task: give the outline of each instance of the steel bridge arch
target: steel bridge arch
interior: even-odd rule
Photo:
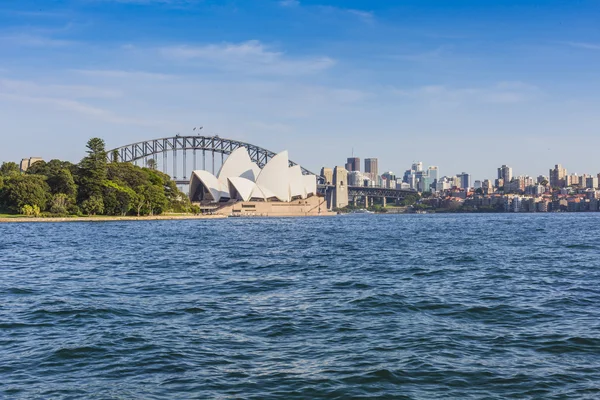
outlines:
[[[134,162],[138,160],[148,159],[158,154],[164,153],[172,151],[175,156],[177,151],[196,150],[209,151],[226,155],[241,147],[247,148],[250,158],[262,169],[270,159],[274,157],[276,153],[255,145],[249,143],[218,137],[220,136],[185,136],[177,135],[175,136],[149,140],[126,145],[111,150],[107,152],[110,161],[123,162]],[[315,175],[320,179],[321,177],[302,167],[301,168],[303,175]],[[298,165],[296,162],[289,161],[290,166]]]

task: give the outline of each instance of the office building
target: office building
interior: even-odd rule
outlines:
[[[346,170],[350,172],[353,171],[360,171],[360,158],[356,157],[350,157],[352,158],[347,158],[347,162],[345,165]]]
[[[513,176],[512,169],[513,168],[506,166],[508,165],[502,165],[498,170],[498,174],[497,178],[500,179],[504,179],[502,180],[506,183],[511,181]]]
[[[463,173],[457,175],[457,177],[459,181],[459,186],[457,187],[467,190],[472,187],[471,186],[471,175],[464,172],[461,172]]]
[[[563,168],[561,164],[557,164],[554,169],[549,170],[550,185],[553,187],[561,187],[561,188],[566,186],[566,182],[567,170]]]
[[[376,158],[367,158],[364,160],[365,168],[365,173],[372,181],[377,182],[378,180],[378,159]]]

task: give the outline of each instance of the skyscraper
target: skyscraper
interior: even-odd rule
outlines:
[[[457,176],[459,179],[460,184],[460,188],[467,190],[471,187],[471,175],[464,172],[462,173],[457,175]]]
[[[423,171],[423,163],[421,162],[415,162],[417,163],[413,163],[411,169],[416,172],[420,172]]]
[[[437,185],[437,181],[439,177],[439,168],[436,166],[429,166],[428,171],[428,175],[430,179],[432,185]]]
[[[567,170],[560,165],[562,164],[557,164],[554,169],[549,169],[549,178],[550,182],[549,182],[552,187],[566,187],[566,182]]]
[[[506,183],[510,182],[512,179],[513,174],[512,172],[512,168],[507,166],[508,165],[502,165],[498,170],[498,179],[502,179]]]
[[[367,158],[363,161],[365,161],[365,172],[369,177],[371,180],[376,182],[378,179],[378,159],[376,158]]]
[[[350,157],[352,158],[347,158],[347,162],[345,165],[346,169],[349,171],[360,171],[360,158],[356,157]]]

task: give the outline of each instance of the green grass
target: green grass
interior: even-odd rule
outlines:
[[[0,213],[0,218],[16,218],[23,217],[23,215],[17,214],[4,214]]]

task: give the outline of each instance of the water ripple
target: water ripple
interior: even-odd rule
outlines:
[[[206,221],[184,221],[30,224],[0,225],[0,398],[113,399],[215,398],[282,399],[329,398],[411,399],[600,398],[600,236],[598,214],[559,215],[474,215],[346,216],[335,218],[238,219]]]

